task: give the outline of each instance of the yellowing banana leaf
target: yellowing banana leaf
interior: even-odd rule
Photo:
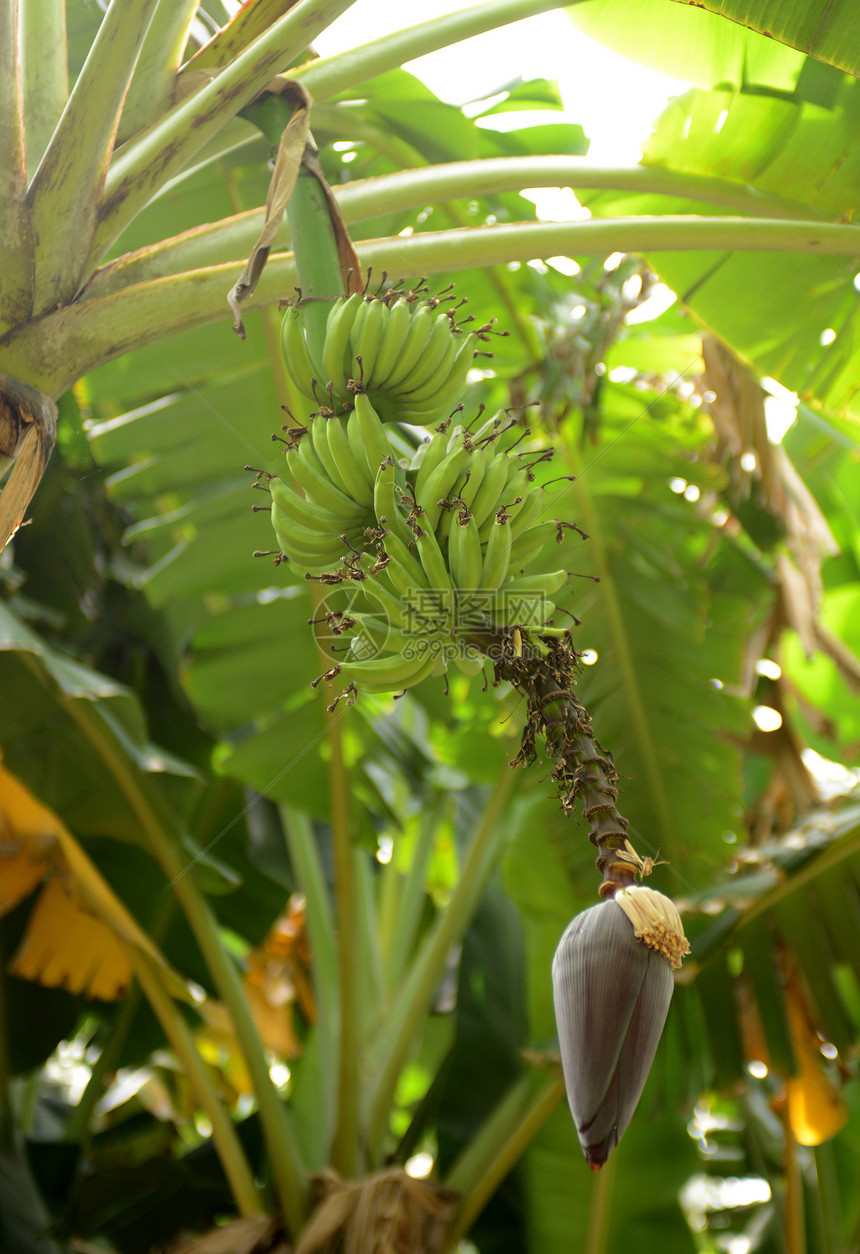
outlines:
[[[85,908],[77,887],[58,873],[46,884],[30,917],[24,938],[9,966],[10,973],[18,977],[39,982],[49,987],[61,987],[75,994],[83,993],[101,1000],[114,1000],[127,994],[131,980],[131,969],[125,950],[109,927]]]
[[[0,913],[6,913],[50,873],[55,873],[43,889],[11,966],[12,974],[108,1000],[124,995],[130,982],[130,966],[125,946],[132,946],[159,968],[173,995],[191,1003],[192,999],[185,981],[171,969],[58,816],[40,802],[0,761],[0,832],[4,837],[0,850]]]
[[[796,979],[789,981],[786,992],[792,1042],[799,1069],[798,1075],[789,1079],[786,1084],[789,1123],[799,1145],[816,1146],[834,1137],[848,1121],[847,1106],[838,1083],[826,1070],[820,1048],[821,1040],[811,1020],[804,996]]]

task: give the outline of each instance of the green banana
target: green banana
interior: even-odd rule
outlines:
[[[432,673],[438,661],[430,649],[420,652],[418,656],[406,658],[401,654],[364,661],[341,663],[340,678],[361,684],[362,689],[368,692],[396,692],[403,688],[414,686]]]
[[[348,418],[346,429],[348,443],[352,453],[354,461],[360,472],[372,496],[378,466],[372,466],[369,458],[362,431],[361,425],[357,411],[353,409]]]
[[[373,386],[382,389],[386,389],[389,377],[397,364],[411,323],[410,306],[405,298],[395,299],[388,311],[383,336],[376,359],[372,381]]]
[[[487,447],[492,447],[500,429],[508,415],[505,410],[498,410],[490,418],[486,419],[476,431],[471,433],[471,439],[476,445],[480,442],[487,442]]]
[[[399,359],[387,380],[386,391],[391,392],[397,391],[403,380],[408,377],[422,356],[434,323],[433,313],[425,303],[411,314],[411,322],[400,353]]]
[[[520,576],[509,580],[504,589],[505,593],[510,593],[514,595],[552,595],[564,585],[568,578],[568,573],[565,569],[553,572]]]
[[[404,404],[399,420],[417,425],[426,425],[458,403],[466,387],[468,374],[472,366],[475,351],[471,341],[467,339],[459,348],[447,379],[441,384],[431,400],[423,403]]]
[[[414,483],[416,498],[418,493],[423,491],[429,477],[448,453],[448,438],[447,433],[438,432],[423,446],[424,452],[417,466],[417,472]],[[415,463],[415,458],[413,458],[413,466]]]
[[[443,608],[451,601],[452,585],[449,570],[435,536],[432,531],[426,530],[416,538],[416,549],[418,557],[427,576],[430,589],[438,593],[442,598]]]
[[[475,650],[471,650],[466,655],[460,654],[455,655],[453,661],[458,670],[470,677],[473,677],[482,671],[487,660],[486,658]]]
[[[426,479],[420,491],[416,485],[416,501],[424,512],[420,525],[435,528],[439,520],[442,508],[438,503],[441,499],[448,499],[469,458],[469,452],[463,447],[447,454]]]
[[[448,442],[447,448],[449,452],[453,452],[457,448],[467,446],[464,438],[466,430],[464,424],[458,424],[448,428],[447,434]]]
[[[359,657],[363,656],[360,646],[364,641],[369,641],[376,651],[376,655],[384,650],[393,651],[402,649],[401,640],[406,641],[406,634],[393,628],[387,618],[360,612],[356,612],[350,616],[354,619],[354,627],[349,629],[356,634],[350,641],[350,652]],[[363,655],[366,659],[368,654],[364,651]]]
[[[413,539],[412,530],[402,512],[397,501],[400,490],[396,483],[394,462],[389,456],[381,465],[376,477],[374,488],[374,510],[378,524],[384,526],[392,533],[400,538],[405,546]]]
[[[507,481],[508,468],[506,455],[493,449],[479,449],[472,458],[483,452],[488,458],[488,464],[478,491],[472,504],[471,510],[479,529],[494,512],[500,507]]]
[[[417,633],[433,635],[438,614],[435,604],[419,589],[414,596],[407,597],[393,585],[390,589],[383,580],[387,573],[383,571],[375,577],[367,577],[351,592],[351,604],[356,610],[368,612],[376,616],[387,618],[396,628]]]
[[[347,394],[346,383],[350,367],[351,357],[349,353],[350,334],[363,298],[361,293],[354,293],[348,297],[336,300],[328,314],[323,351],[322,364],[326,382],[332,383],[334,394],[340,398],[345,398]]]
[[[344,527],[359,520],[362,513],[361,506],[335,487],[322,470],[317,468],[306,456],[301,456],[301,449],[287,451],[286,459],[289,470],[295,482],[305,492],[306,496],[312,503],[330,511],[337,517],[342,518]]]
[[[335,486],[347,496],[352,497],[352,493],[346,481],[340,471],[338,463],[331,450],[328,438],[327,429],[330,423],[337,420],[325,417],[321,412],[309,420],[310,437],[305,436],[303,442],[310,438],[312,442],[314,453],[324,472]]]
[[[286,367],[292,381],[302,394],[312,400],[316,400],[312,382],[314,378],[318,377],[309,354],[303,328],[303,320],[300,308],[294,304],[286,308],[282,322],[280,340],[282,353]]]
[[[536,485],[526,484],[522,502],[519,506],[510,509],[510,524],[512,528],[513,539],[517,539],[538,522],[543,519],[550,505],[544,489]]]
[[[345,528],[345,523],[343,518],[298,495],[292,487],[277,479],[270,484],[273,506],[277,512],[305,529],[318,532],[324,535],[341,534]]]
[[[440,383],[444,383],[447,379],[456,354],[458,345],[447,314],[441,313],[436,316],[423,353],[412,371],[400,382],[399,393],[405,403],[427,399],[423,394],[427,385],[431,386],[430,396],[437,390]]]
[[[356,631],[374,646],[379,653],[396,653],[414,656],[432,645],[428,637],[405,630],[393,628],[388,619],[359,612],[354,615]]]
[[[272,518],[273,527],[280,547],[293,561],[305,563],[307,568],[331,564],[338,561],[347,551],[349,546],[335,533],[324,534],[303,528],[291,520],[273,511]]]
[[[469,516],[468,522],[463,526],[456,518],[450,531],[448,547],[450,570],[456,587],[461,590],[474,590],[480,588],[483,566],[481,544],[478,530],[473,517]]]
[[[513,540],[510,559],[511,569],[518,569],[526,567],[540,555],[548,544],[555,543],[558,532],[558,523],[554,520],[547,520],[529,528]]]
[[[366,301],[367,313],[360,328],[356,322],[354,332],[351,338],[351,348],[354,372],[353,377],[367,386],[372,376],[381,341],[386,320],[387,310],[383,302],[377,298]],[[358,363],[359,357],[361,361],[360,367]]]
[[[348,419],[344,416],[334,416],[326,421],[325,429],[330,455],[336,466],[345,493],[358,504],[369,509],[372,503],[372,493],[362,469],[354,455],[348,439],[347,430]]]
[[[488,469],[492,456],[485,448],[475,448],[471,454],[466,469],[467,476],[459,492],[460,498],[466,508],[473,512],[472,507]]]
[[[365,391],[355,393],[355,410],[361,431],[368,462],[374,474],[374,481],[379,468],[383,461],[393,457],[394,453],[389,442],[381,421]]]
[[[483,589],[496,590],[504,583],[508,573],[512,543],[511,530],[508,524],[494,523],[488,539],[479,586]]]
[[[415,536],[411,535],[409,544],[405,542],[391,529],[388,535],[384,538],[383,547],[392,560],[387,570],[394,564],[401,568],[414,586],[422,588],[428,588],[429,584],[423,567],[414,554],[410,544],[415,542]]]
[[[344,364],[345,373],[348,380],[359,380],[360,371],[355,361],[355,346],[360,340],[363,333],[364,326],[370,310],[370,302],[362,295],[361,301],[352,324],[347,349],[347,358]]]
[[[465,479],[455,483],[454,491],[449,499],[450,505],[442,507],[435,531],[438,543],[443,550],[447,549],[450,533],[463,508],[461,502],[459,491]]]

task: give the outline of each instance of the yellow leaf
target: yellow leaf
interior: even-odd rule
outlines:
[[[161,954],[102,876],[75,837],[52,810],[39,801],[0,761],[0,915],[22,900],[52,868],[60,874],[44,890],[30,918],[28,929],[15,960],[14,974],[109,1000],[121,996],[129,983],[129,969],[122,945],[132,945],[160,968],[173,996],[194,1003],[186,982],[166,964]],[[46,900],[64,921],[65,933],[46,912]]]
[[[2,814],[0,812],[0,916],[6,914],[20,902],[30,895],[41,881],[50,867],[49,861],[36,855],[31,849],[20,844],[16,845],[9,841],[3,829]]]
[[[786,1085],[790,1124],[795,1138],[800,1145],[816,1146],[835,1136],[847,1122],[848,1115],[841,1091],[826,1072],[819,1046],[819,1038],[809,1018],[801,990],[793,980],[787,984],[787,1003],[793,1048],[798,1065],[798,1075],[787,1080]]]
[[[53,987],[62,987],[75,994],[84,993],[103,1000],[112,1000],[126,994],[131,978],[131,970],[123,948],[106,925],[83,908],[80,898],[73,885],[64,884],[59,874],[47,882],[30,917],[23,940],[9,967],[11,974]]]

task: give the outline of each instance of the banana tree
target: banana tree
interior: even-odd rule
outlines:
[[[401,72],[402,61],[554,5],[494,0],[328,58],[312,58],[308,44],[347,6],[245,4],[234,16],[151,1],[92,9],[10,1],[2,6],[3,232],[10,245],[0,288],[3,454],[15,459],[0,501],[5,541],[21,521],[51,452],[58,405],[72,463],[81,410],[94,416],[88,432],[97,463],[112,470],[112,494],[134,517],[127,538],[147,547],[133,578],[167,626],[160,648],[166,672],[181,675],[197,717],[220,736],[219,767],[282,805],[270,819],[289,846],[288,880],[305,895],[319,1020],[296,1071],[291,1101],[282,1102],[212,896],[201,848],[240,813],[208,791],[180,800],[170,781],[194,772],[146,746],[140,711],[92,675],[74,674],[13,613],[3,638],[10,657],[29,659],[28,684],[8,685],[24,709],[45,691],[61,712],[71,765],[91,755],[187,920],[208,1000],[226,1006],[230,1035],[249,1076],[273,1192],[259,1192],[244,1148],[222,1118],[172,1003],[193,1000],[151,952],[140,983],[195,1083],[235,1203],[256,1239],[269,1239],[261,1209],[278,1209],[298,1248],[315,1249],[346,1224],[356,1241],[394,1204],[416,1249],[454,1246],[560,1102],[558,1072],[506,1056],[492,1100],[450,1144],[440,1182],[418,1182],[401,1168],[420,1140],[445,1076],[427,1016],[455,945],[464,943],[464,972],[479,973],[467,943],[500,934],[475,914],[508,840],[508,889],[526,923],[529,961],[548,983],[549,953],[581,900],[582,859],[529,784],[504,824],[513,777],[500,768],[517,747],[496,725],[496,697],[470,693],[453,719],[425,696],[401,726],[356,707],[346,728],[306,688],[318,669],[304,620],[319,613],[280,564],[274,576],[247,559],[267,543],[240,472],[250,453],[266,477],[278,471],[268,440],[279,403],[302,414],[301,369],[284,370],[271,310],[303,283],[295,217],[283,221],[282,169],[264,170],[301,88],[327,176],[365,272],[438,276],[439,291],[458,270],[483,325],[503,313],[515,334],[499,345],[486,393],[494,406],[542,395],[548,424],[577,381],[564,359],[564,302],[547,282],[545,352],[522,308],[537,308],[527,267],[519,279],[505,269],[537,257],[643,252],[700,317],[759,368],[829,404],[853,404],[845,385],[857,244],[847,177],[814,200],[777,158],[785,137],[841,169],[832,148],[809,144],[827,89],[800,53],[750,91],[718,89],[669,108],[641,165],[625,171],[589,167],[578,128],[565,129],[561,155],[526,137],[480,131]],[[732,541],[707,565],[712,525],[662,501],[638,527],[632,503],[684,469],[684,488],[720,492],[741,518],[744,444],[728,447],[719,473],[706,463],[704,431],[679,397],[666,432],[638,431],[594,473],[568,422],[558,429],[565,470],[579,477],[558,505],[591,534],[579,572],[602,580],[574,601],[607,668],[581,682],[631,785],[633,827],[666,844],[681,874],[703,892],[740,799],[736,752],[717,738],[741,733],[743,720],[727,694],[707,690],[715,669],[740,685],[743,667],[733,600],[740,588],[760,621],[769,623],[768,576]],[[407,826],[415,845],[374,877],[376,838],[418,798],[444,803],[421,740],[427,717],[450,765],[466,770],[476,787],[461,810]],[[678,1052],[706,1015],[717,1056],[740,1038],[713,1017],[729,981],[732,927],[702,945],[702,971],[665,1048]],[[591,194],[589,222],[537,223],[522,187],[569,186]],[[654,343],[601,341],[594,327],[594,352],[660,390]],[[571,1130],[556,1112],[528,1160],[530,1197],[541,1199],[540,1162],[569,1161]],[[617,442],[642,412],[633,386],[618,380],[603,407],[604,434]],[[235,338],[226,299],[252,256],[247,340]],[[745,368],[712,352],[709,389],[727,405]],[[658,636],[686,667],[670,698],[661,689],[663,663],[639,643]],[[465,847],[459,877],[432,884],[445,827]],[[413,1067],[434,1077],[397,1143]],[[671,747],[680,734],[697,746],[701,767],[679,781]],[[683,375],[693,327],[669,323],[670,364]],[[528,1040],[552,1037],[545,992],[535,992]],[[450,1066],[466,1067],[469,985],[461,974],[462,1040],[453,1041]],[[552,1206],[532,1201],[532,1241],[549,1250]],[[853,107],[850,86],[829,82],[835,135]],[[7,758],[33,731],[20,712],[6,715]],[[46,779],[20,749],[14,769],[44,800]],[[573,407],[600,415],[598,372],[573,398]],[[754,302],[737,302],[736,265],[759,272]],[[747,110],[767,123],[753,155],[740,142]],[[786,1007],[777,998],[767,1018],[770,1044],[786,1040]],[[528,897],[533,866],[543,886],[567,884],[560,900]],[[783,518],[775,496],[745,521],[760,542],[763,514]],[[318,841],[332,832],[334,904]],[[743,1072],[743,1049],[716,1073],[727,1087]],[[535,852],[526,839],[536,813],[550,838]],[[395,788],[392,761],[429,786]],[[845,994],[830,999],[827,1031],[838,1032]],[[435,922],[425,931],[416,914],[435,889]],[[606,1208],[596,1194],[594,1240],[606,1240]],[[476,564],[465,524],[457,563]],[[469,201],[482,197],[493,220],[476,223]],[[717,636],[700,652],[704,606]],[[674,1179],[693,1168],[676,1144]],[[312,1172],[323,1200],[308,1219]],[[27,555],[29,526],[15,537],[15,556]],[[840,327],[835,349],[818,341],[829,326]],[[792,575],[775,553],[785,600]],[[700,840],[686,846],[681,829],[696,822]],[[34,498],[33,546],[44,555]],[[773,335],[758,332],[769,299]],[[57,712],[33,723],[46,737]],[[698,727],[679,713],[698,702]],[[111,826],[102,814],[83,834]],[[59,789],[58,813],[74,807]],[[797,326],[784,311],[802,304]]]

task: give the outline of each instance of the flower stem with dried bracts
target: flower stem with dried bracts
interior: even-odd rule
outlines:
[[[537,758],[536,737],[542,734],[555,765],[552,774],[564,812],[569,815],[578,799],[589,826],[589,838],[598,850],[597,866],[603,875],[600,897],[612,896],[617,888],[635,882],[638,869],[627,848],[628,821],[617,808],[617,774],[612,757],[596,740],[588,712],[573,692],[577,655],[568,638],[536,637],[533,644],[517,629],[503,636],[495,666],[495,682],[507,681],[527,697],[526,720],[519,753],[511,765],[529,765]]]

